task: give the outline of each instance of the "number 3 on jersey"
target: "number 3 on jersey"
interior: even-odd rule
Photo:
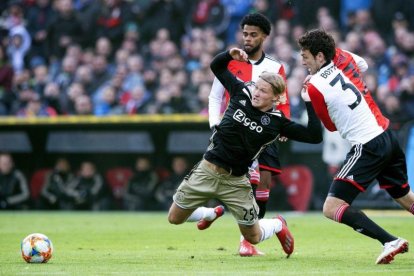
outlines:
[[[354,94],[355,94],[357,98],[355,102],[350,105],[348,105],[351,110],[352,108],[352,110],[358,106],[360,104],[361,100],[361,93],[352,83],[348,83],[344,80],[343,76],[339,73],[329,84],[333,87],[339,80],[341,84],[342,90],[351,89]]]

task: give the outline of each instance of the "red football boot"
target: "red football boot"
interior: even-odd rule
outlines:
[[[242,257],[261,256],[265,255],[265,253],[264,253],[259,250],[253,245],[246,240],[244,238],[240,243],[239,251],[239,255]]]
[[[293,253],[294,249],[294,239],[287,226],[286,220],[280,215],[279,214],[276,218],[280,220],[282,223],[282,228],[276,235],[280,242],[285,253],[287,254],[287,259]]]
[[[217,219],[223,215],[225,211],[224,206],[220,205],[214,208],[214,213],[215,211],[216,216],[213,220],[209,221],[205,219],[200,220],[197,224],[198,229],[200,230],[204,230],[210,227],[211,224]]]

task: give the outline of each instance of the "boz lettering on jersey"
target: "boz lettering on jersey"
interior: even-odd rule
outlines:
[[[322,77],[326,79],[334,70],[335,68],[335,66],[333,65],[331,66],[325,70],[320,74],[321,76]]]
[[[234,112],[233,119],[241,123],[245,126],[252,130],[258,132],[256,133],[260,133],[263,131],[263,127],[257,124],[257,122],[253,121],[249,118],[246,115],[242,110],[238,109]]]

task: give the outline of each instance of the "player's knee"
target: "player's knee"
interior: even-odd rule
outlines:
[[[170,224],[174,224],[176,225],[181,224],[183,223],[182,219],[181,219],[177,216],[172,213],[169,213],[168,216],[168,220]]]
[[[324,203],[323,208],[323,212],[324,216],[330,219],[333,219],[334,214],[335,210],[335,208],[333,204],[327,199]]]

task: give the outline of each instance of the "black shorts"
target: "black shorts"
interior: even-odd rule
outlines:
[[[329,191],[329,195],[342,199],[350,204],[360,192],[364,192],[370,184],[377,180],[380,188],[384,189],[394,198],[398,198],[407,194],[409,190],[406,162],[405,156],[394,133],[388,130],[367,143],[354,145],[347,155],[343,165],[335,177]]]
[[[279,157],[279,152],[278,143],[274,142],[268,146],[260,155],[258,159],[259,165],[259,169],[272,172],[273,175],[277,175],[281,173],[282,172]]]

